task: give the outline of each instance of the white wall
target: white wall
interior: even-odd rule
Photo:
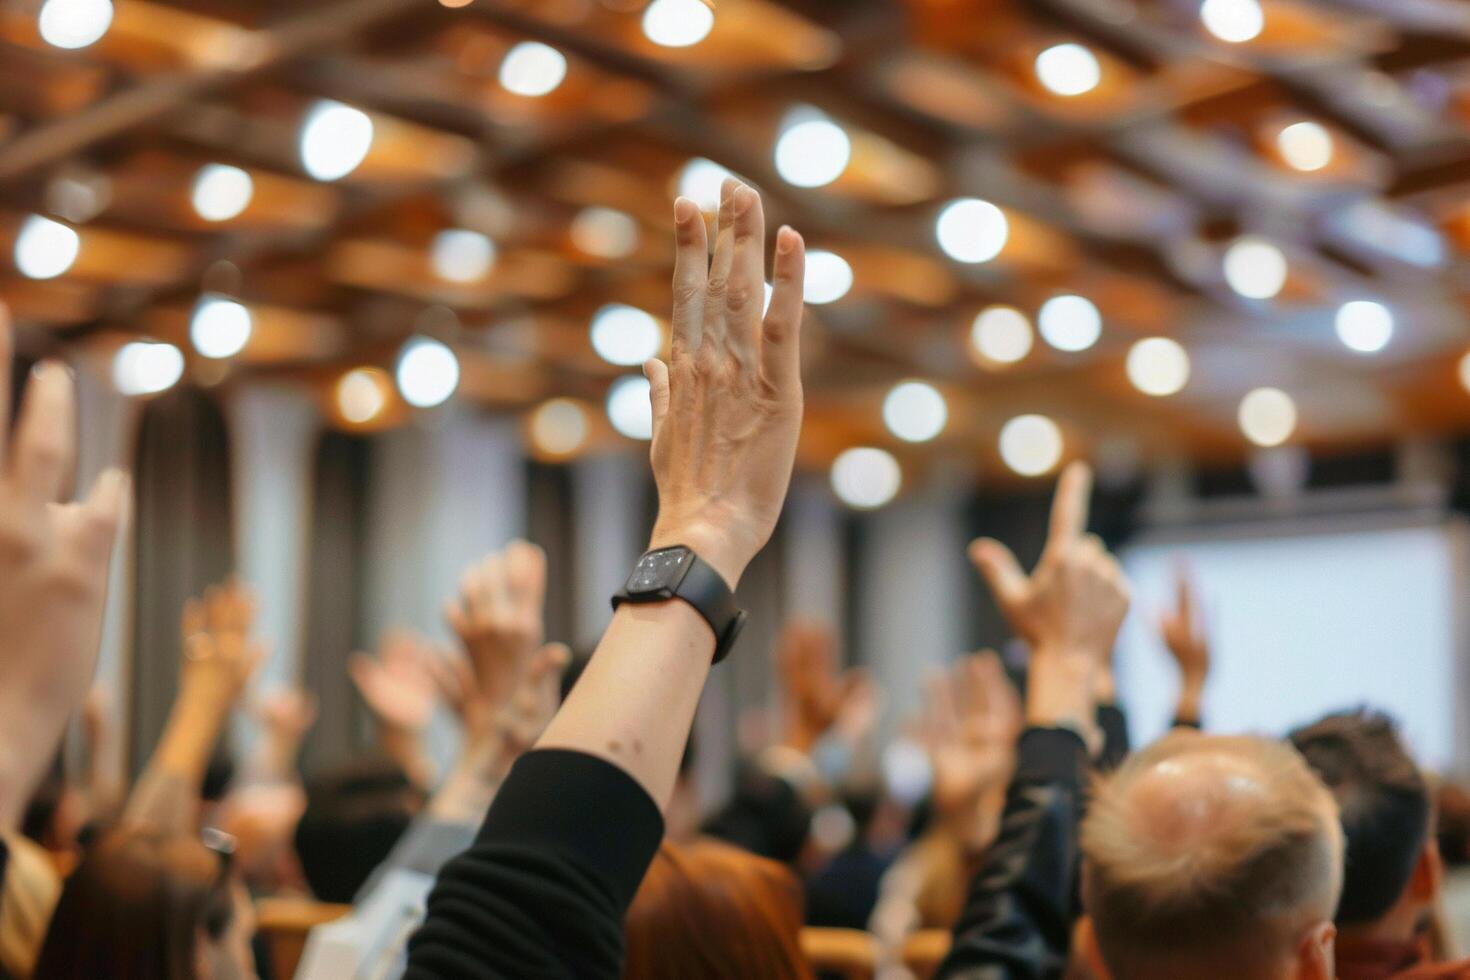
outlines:
[[[1135,607],[1121,639],[1116,673],[1136,745],[1161,735],[1171,714],[1178,679],[1154,627],[1159,610],[1172,601],[1173,564],[1182,555],[1192,564],[1208,612],[1215,664],[1204,706],[1207,727],[1212,731],[1279,733],[1332,711],[1363,704],[1389,711],[1400,723],[1419,760],[1436,769],[1463,768],[1463,739],[1457,737],[1457,707],[1464,689],[1459,666],[1466,652],[1456,601],[1465,594],[1466,568],[1457,543],[1462,531],[1457,522],[1396,527],[1307,529],[1285,535],[1280,527],[1238,530],[1227,536],[1176,537],[1168,541],[1140,541],[1121,555],[1135,586]]]

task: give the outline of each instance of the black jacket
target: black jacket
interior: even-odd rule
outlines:
[[[1080,737],[1068,730],[1032,728],[1023,733],[1018,749],[1018,767],[1009,789],[999,835],[987,851],[972,884],[964,912],[955,927],[953,948],[936,975],[940,980],[1054,980],[1065,970],[1072,925],[1077,913],[1076,883],[1080,860],[1078,832],[1083,810],[1085,783],[1089,767],[1086,748]]]

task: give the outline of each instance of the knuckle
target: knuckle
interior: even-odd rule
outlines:
[[[708,281],[706,287],[706,292],[709,297],[722,297],[727,294],[729,287],[728,278],[722,276],[711,276]]]
[[[676,306],[690,306],[698,300],[700,292],[698,285],[694,282],[687,280],[679,280],[674,283],[673,295]]]
[[[726,305],[731,311],[743,312],[751,306],[754,292],[747,286],[743,284],[733,284],[727,287],[726,298]]]

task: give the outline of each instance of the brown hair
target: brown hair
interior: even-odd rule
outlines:
[[[725,844],[703,840],[686,845],[664,844],[657,855],[627,916],[624,980],[682,980],[693,976],[708,980],[811,980],[812,973],[800,950],[800,933],[803,917],[803,899],[798,881],[787,867]]]
[[[1130,758],[1115,774],[1099,783],[1082,830],[1084,901],[1104,960],[1115,977],[1177,977],[1196,974],[1246,977],[1270,973],[1312,923],[1330,920],[1342,882],[1342,837],[1333,798],[1290,745],[1260,738],[1211,736],[1176,732]]]
[[[196,972],[196,948],[200,932],[217,939],[229,926],[233,911],[230,883],[220,857],[194,838],[141,830],[119,830],[102,837],[87,853],[65,885],[43,945],[33,980],[92,980],[104,976],[114,980],[193,980]]]

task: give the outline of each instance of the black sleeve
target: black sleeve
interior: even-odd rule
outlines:
[[[1086,747],[1076,733],[1057,729],[1029,729],[1023,734],[1018,751],[1018,768],[1009,790],[999,837],[989,848],[971,885],[964,912],[955,928],[953,947],[936,975],[941,980],[1052,980],[1063,975],[1075,909],[1075,881],[1079,856],[1077,839],[1088,763]]]
[[[1131,751],[1126,716],[1123,710],[1117,704],[1099,704],[1096,710],[1096,721],[1103,735],[1104,744],[1098,762],[1098,767],[1103,771],[1110,771],[1117,768]]]
[[[566,750],[539,750],[521,757],[499,791],[473,844],[444,867],[428,900],[426,921],[410,943],[407,976],[411,980],[490,978],[561,978],[618,980],[623,970],[623,918],[664,835],[659,808],[638,783],[620,768],[590,755]]]

